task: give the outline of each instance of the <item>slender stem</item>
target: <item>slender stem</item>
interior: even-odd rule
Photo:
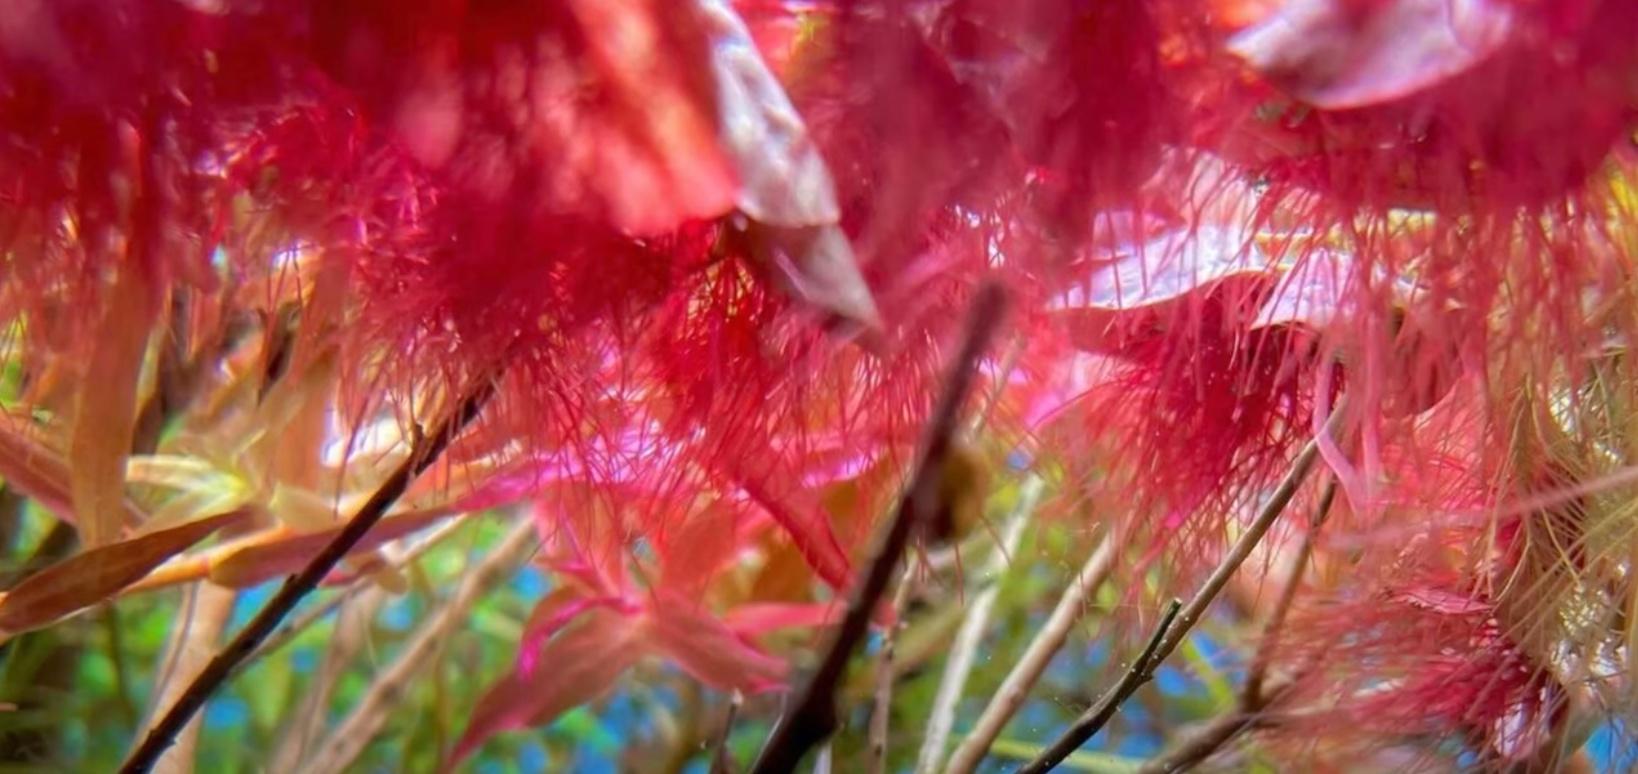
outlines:
[[[1279,483],[1264,506],[1231,547],[1229,553],[1223,557],[1211,575],[1185,607],[1177,622],[1160,647],[1159,658],[1163,660],[1178,647],[1243,563],[1257,547],[1266,533],[1290,503],[1312,469],[1318,457],[1318,442],[1311,440],[1300,451],[1286,475]],[[1323,432],[1331,432],[1344,414],[1344,406],[1338,405]]]
[[[301,770],[313,774],[328,774],[345,770],[378,734],[412,678],[433,656],[452,631],[465,622],[472,607],[520,562],[536,541],[535,525],[528,519],[520,519],[502,540],[487,553],[465,576],[452,597],[423,623],[391,664],[376,676],[344,721],[332,731]]]
[[[1006,393],[1006,389],[1025,349],[1024,339],[1020,336],[1015,336],[1008,345],[1007,352],[998,371],[996,383],[975,415],[972,425],[971,433],[976,436],[989,421],[1002,398]]]
[[[831,743],[827,738],[820,746],[812,768],[812,774],[832,774],[832,768],[833,751]]]
[[[1156,633],[1160,639],[1147,664],[1141,658],[1103,699],[1079,719],[1039,758],[1023,771],[1046,771],[1094,734],[1113,715],[1119,704],[1147,678],[1137,673],[1140,663],[1149,668],[1163,661],[1174,651],[1203,616],[1223,588],[1260,543],[1263,537],[1289,504],[1318,459],[1318,441],[1310,440],[1298,454],[1289,470],[1252,522],[1234,543],[1207,580],[1177,616],[1176,623]],[[1321,432],[1328,433],[1335,429],[1345,412],[1340,404]],[[1113,697],[1118,700],[1111,706],[1105,707],[1105,700]],[[1062,752],[1056,759],[1047,760],[1052,752]],[[1123,695],[1118,689],[1130,685]],[[1040,768],[1035,767],[1044,761],[1048,761]]]
[[[233,675],[239,666],[322,579],[374,527],[420,473],[433,464],[458,434],[475,418],[494,391],[493,382],[485,381],[461,402],[430,434],[414,445],[408,458],[395,469],[331,542],[318,552],[298,574],[291,576],[259,613],[214,657],[131,754],[120,770],[127,773],[148,772],[190,719],[201,709],[211,695]]]
[[[987,284],[979,290],[972,306],[962,342],[925,431],[921,457],[914,476],[847,607],[846,613],[817,669],[798,694],[788,713],[779,721],[751,771],[761,774],[794,771],[803,756],[830,736],[838,726],[836,694],[849,660],[867,631],[871,615],[890,582],[913,531],[939,509],[942,469],[958,424],[960,410],[972,386],[975,367],[1000,321],[1005,301],[1004,292],[997,284]]]
[[[734,769],[732,754],[729,748],[729,743],[734,723],[743,703],[743,695],[736,689],[732,694],[726,710],[720,733],[716,739],[709,774],[731,774]]]
[[[241,669],[253,662],[282,648],[303,632],[334,612],[349,600],[355,597],[366,587],[369,576],[360,575],[322,604],[305,611],[265,639],[259,647],[241,664]],[[401,569],[415,562],[429,550],[467,524],[464,518],[457,516],[438,527],[412,546],[401,556],[392,561],[388,569],[393,570]]]
[[[1177,746],[1146,762],[1138,770],[1138,774],[1170,774],[1189,770],[1205,761],[1245,731],[1265,722],[1261,708],[1242,707],[1217,717],[1185,738]],[[1265,695],[1272,701],[1290,687],[1289,683],[1277,681],[1266,687]]]
[[[916,572],[914,567],[908,567],[903,573],[892,600],[893,624],[884,633],[876,674],[877,683],[868,733],[869,738],[870,760],[869,771],[873,774],[883,774],[886,770],[886,755],[889,738],[890,716],[893,689],[895,682],[895,663],[898,631],[904,626],[903,616],[915,585]]]
[[[164,660],[165,677],[156,683],[144,730],[150,727],[169,709],[185,687],[204,667],[219,644],[238,595],[237,590],[202,582],[189,587],[187,604],[173,627]],[[196,753],[202,722],[196,715],[177,735],[175,745],[164,752],[155,767],[170,774],[194,771],[196,763]]]
[[[322,603],[307,610],[267,637],[259,647],[245,659],[240,669],[247,667],[252,663],[281,649],[302,633],[338,610],[345,604],[354,599],[363,591],[370,588],[370,584],[361,582],[344,587]]]
[[[146,713],[154,719],[169,705],[169,697],[177,693],[171,689],[182,665],[184,652],[181,646],[184,639],[191,635],[194,618],[198,615],[199,601],[204,584],[191,584],[184,589],[176,618],[156,667],[157,676],[154,682]],[[213,642],[208,648],[216,647]]]
[[[334,625],[328,634],[324,655],[310,679],[295,715],[289,720],[270,759],[269,771],[295,771],[307,757],[312,746],[319,741],[328,721],[330,704],[337,686],[361,651],[369,644],[373,622],[391,594],[377,585],[362,585],[337,595],[335,601],[342,603]],[[269,650],[265,644],[252,659]]]
[[[1096,703],[1074,721],[1068,729],[1057,740],[1034,759],[1019,769],[1020,774],[1039,774],[1050,771],[1104,727],[1113,717],[1125,700],[1153,677],[1154,669],[1164,657],[1158,652],[1174,624],[1183,605],[1180,600],[1173,598],[1140,655],[1125,672],[1117,683],[1102,695]]]
[[[139,720],[137,708],[131,694],[122,633],[122,628],[115,605],[110,602],[103,605],[101,618],[108,638],[108,654],[114,676],[115,693],[120,710],[129,724],[134,726]]]
[[[989,585],[976,596],[956,636],[936,693],[916,765],[916,774],[932,774],[942,762],[960,699],[999,592],[1001,580],[1020,544],[1026,527],[1042,494],[1044,483],[1040,476],[1030,475],[1021,487],[1020,499],[984,572]]]
[[[1263,710],[1295,684],[1293,679],[1278,679],[1271,682],[1267,675],[1272,659],[1273,644],[1283,627],[1310,560],[1318,531],[1326,521],[1338,490],[1337,480],[1333,475],[1327,481],[1275,606],[1264,626],[1237,705],[1234,710],[1217,718],[1178,744],[1145,764],[1140,771],[1149,774],[1185,771],[1199,765],[1242,733],[1261,722]]]
[[[1025,653],[1012,668],[970,732],[956,748],[946,769],[951,774],[969,774],[975,769],[1008,722],[1023,704],[1025,699],[1084,613],[1088,597],[1103,584],[1113,570],[1116,549],[1120,542],[1112,532],[1104,536],[1064,591],[1051,615],[1026,648]]]
[[[1245,681],[1241,702],[1242,709],[1253,710],[1261,708],[1267,671],[1271,662],[1273,648],[1291,608],[1312,555],[1317,532],[1327,519],[1338,489],[1337,479],[1332,475],[1327,481],[1318,504],[1303,535],[1292,566],[1283,586],[1279,597],[1264,627]]]

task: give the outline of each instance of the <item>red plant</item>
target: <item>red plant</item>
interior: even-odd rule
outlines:
[[[458,761],[495,732],[544,722],[606,691],[632,664],[654,655],[711,687],[757,692],[783,687],[789,666],[758,638],[772,621],[816,628],[834,612],[818,598],[848,593],[913,460],[959,316],[980,283],[1000,283],[1014,300],[1007,347],[983,360],[972,434],[1026,447],[1035,465],[1068,473],[1062,496],[1120,504],[1118,535],[1142,542],[1141,558],[1198,573],[1248,503],[1263,502],[1309,440],[1343,497],[1336,544],[1310,533],[1308,549],[1330,571],[1368,557],[1394,567],[1309,587],[1276,652],[1299,687],[1280,702],[1327,701],[1368,744],[1415,733],[1454,736],[1489,762],[1541,761],[1581,707],[1562,663],[1629,647],[1630,558],[1600,546],[1628,540],[1630,515],[1609,494],[1626,482],[1632,428],[1622,354],[1633,336],[1633,133],[1638,113],[1638,13],[1624,0],[1083,0],[803,3],[631,0],[544,2],[0,2],[0,248],[7,359],[23,374],[0,445],[0,476],[74,525],[88,547],[136,546],[85,592],[55,598],[25,583],[0,618],[29,629],[115,593],[207,577],[231,586],[273,577],[344,532],[334,516],[421,472],[427,417],[483,404],[429,473],[373,537],[339,548],[337,582],[381,569],[380,544],[451,512],[531,501],[558,589],[539,604],[512,670],[485,696],[454,756]],[[720,591],[747,554],[791,556],[792,590],[753,599]],[[236,475],[232,497],[149,496],[202,481],[201,467]],[[248,542],[162,566],[222,525],[251,532]]]

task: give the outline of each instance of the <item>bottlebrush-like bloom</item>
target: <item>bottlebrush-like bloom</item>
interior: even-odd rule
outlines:
[[[1626,553],[1588,540],[1597,498],[1569,492],[1576,483],[1561,466],[1568,448],[1551,443],[1554,433],[1528,429],[1538,419],[1519,413],[1492,415],[1489,402],[1476,399],[1477,380],[1471,377],[1382,451],[1381,505],[1372,513],[1349,512],[1342,523],[1331,522],[1317,552],[1319,577],[1273,646],[1279,664],[1300,686],[1272,709],[1271,739],[1316,760],[1399,747],[1422,750],[1425,764],[1444,754],[1417,743],[1417,739],[1451,740],[1486,767],[1550,766],[1561,760],[1566,735],[1624,689],[1617,608],[1626,603],[1606,575],[1609,560]]]
[[[1557,749],[1569,714],[1569,692],[1542,663],[1533,660],[1514,644],[1496,618],[1494,606],[1482,596],[1454,588],[1411,584],[1383,590],[1379,598],[1324,611],[1337,622],[1352,621],[1337,637],[1323,640],[1332,652],[1305,651],[1322,671],[1314,683],[1326,682],[1317,704],[1335,706],[1278,731],[1295,735],[1323,733],[1326,745],[1322,752],[1308,745],[1309,754],[1346,754],[1348,736],[1368,749],[1383,749],[1424,735],[1462,740],[1486,766],[1549,765],[1563,753]],[[1313,629],[1304,629],[1306,637],[1318,635]]]
[[[982,363],[985,431],[1072,472],[1073,492],[1120,504],[1153,557],[1193,570],[1232,515],[1261,496],[1345,398],[1349,416],[1318,446],[1348,505],[1320,562],[1355,579],[1302,604],[1276,664],[1373,744],[1403,733],[1456,737],[1488,761],[1532,761],[1569,725],[1576,665],[1624,664],[1634,641],[1630,511],[1615,484],[1636,450],[1624,351],[1638,332],[1631,310],[1638,15],[1625,0],[1083,0],[812,3],[634,0],[528,3],[17,0],[0,4],[0,244],[7,329],[44,436],[60,429],[71,481],[47,498],[98,545],[140,526],[125,506],[127,457],[155,448],[180,373],[204,372],[211,403],[172,446],[232,435],[223,463],[257,466],[249,502],[288,527],[315,530],[406,444],[366,448],[373,428],[416,424],[484,384],[495,387],[480,419],[410,495],[424,510],[535,501],[551,567],[568,585],[540,605],[513,670],[486,699],[458,756],[496,731],[544,721],[606,689],[630,663],[655,654],[713,687],[765,691],[785,679],[785,662],[755,635],[769,603],[814,625],[815,582],[845,590],[876,521],[896,496],[948,355],[945,338],[978,282],[1000,281],[1014,298],[1012,353]],[[783,574],[777,600],[746,603],[721,590],[751,552]],[[563,681],[538,669],[549,658],[577,668]]]

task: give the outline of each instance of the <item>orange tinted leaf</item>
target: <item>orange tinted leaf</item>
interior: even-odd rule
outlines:
[[[763,558],[760,568],[756,571],[746,598],[760,602],[779,602],[800,603],[811,599],[815,574],[800,550],[788,536],[781,531],[769,529],[765,532],[757,547]]]
[[[809,492],[793,492],[784,498],[776,497],[770,489],[761,482],[745,477],[740,481],[740,486],[753,503],[761,507],[790,537],[794,546],[817,575],[834,588],[846,588],[852,575],[851,564],[829,521],[819,516],[821,508]]]
[[[99,334],[75,399],[69,457],[74,463],[69,472],[72,499],[78,518],[77,526],[84,544],[93,548],[116,540],[122,527],[126,464],[138,411],[138,387],[157,306],[145,271],[138,269],[122,272],[117,285],[111,291],[102,315]]]
[[[296,572],[319,550],[331,541],[340,530],[340,525],[334,529],[311,533],[276,535],[266,542],[248,545],[211,564],[208,579],[218,584],[233,587],[249,586]],[[411,513],[386,519],[369,532],[350,552],[349,556],[369,551],[386,542],[414,532],[448,516],[443,510]]]
[[[605,606],[592,606],[539,649],[531,669],[523,669],[521,663],[489,688],[476,705],[469,725],[452,753],[451,764],[459,763],[497,733],[550,723],[565,711],[600,697],[645,652],[636,619]]]
[[[108,598],[145,576],[153,569],[227,525],[244,518],[244,512],[223,514],[93,549],[58,563],[26,578],[0,600],[0,631],[15,633],[38,628]]]

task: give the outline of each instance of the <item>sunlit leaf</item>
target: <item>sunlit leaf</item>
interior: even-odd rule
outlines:
[[[191,456],[154,454],[133,456],[126,462],[126,478],[129,483],[151,485],[186,491],[190,490],[223,488],[237,484],[237,478],[222,471],[207,460]]]
[[[1305,257],[1301,264],[1286,271],[1268,299],[1251,322],[1251,328],[1279,325],[1303,325],[1316,330],[1323,330],[1344,311],[1353,278],[1350,274],[1353,265],[1343,256],[1331,251],[1318,251]]]
[[[1111,262],[1094,270],[1085,282],[1069,288],[1051,302],[1051,308],[1058,310],[1086,309],[1124,311],[1153,306],[1178,299],[1198,289],[1237,275],[1263,275],[1272,269],[1271,261],[1256,244],[1250,233],[1235,229],[1203,227],[1191,231],[1171,233],[1138,245],[1128,246]]]
[[[296,572],[307,563],[318,550],[329,543],[342,528],[338,527],[321,532],[297,534],[271,533],[265,541],[247,545],[210,564],[209,577],[212,582],[231,587],[249,586]],[[446,512],[419,512],[386,518],[374,528],[351,550],[349,557],[370,551],[386,542],[412,533],[448,516]]]
[[[1510,7],[1497,0],[1392,0],[1363,4],[1341,0],[1290,0],[1258,24],[1238,34],[1229,48],[1295,97],[1315,106],[1330,109],[1356,108],[1399,98],[1423,90],[1473,68],[1496,52],[1507,40],[1515,21]]]
[[[91,547],[108,544],[117,538],[123,526],[125,471],[138,412],[139,384],[157,305],[146,267],[132,266],[121,272],[117,284],[110,288],[99,326],[102,332],[91,355],[75,398],[69,447],[71,492],[82,540]]]
[[[0,631],[13,634],[42,626],[111,597],[172,557],[179,554],[223,527],[246,517],[240,513],[229,513],[146,534],[110,545],[94,548],[31,575],[8,592],[0,602]]]

